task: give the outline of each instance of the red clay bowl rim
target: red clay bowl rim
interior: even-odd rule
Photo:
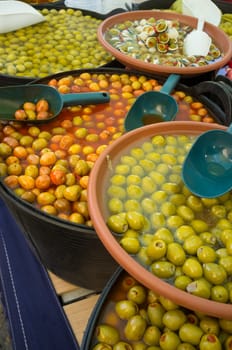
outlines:
[[[98,39],[102,46],[116,58],[120,62],[130,68],[134,68],[146,72],[165,75],[174,73],[178,74],[191,76],[205,73],[216,70],[222,67],[231,59],[232,53],[232,42],[228,36],[219,28],[207,22],[205,24],[204,30],[214,39],[216,44],[224,54],[224,57],[220,60],[206,66],[196,67],[177,67],[147,63],[141,60],[135,59],[122,53],[109,44],[105,39],[105,31],[117,23],[121,23],[125,20],[132,20],[151,17],[169,19],[176,19],[183,23],[191,25],[196,29],[197,23],[197,18],[172,12],[155,10],[140,10],[138,11],[126,12],[114,15],[107,18],[99,25],[97,32]]]
[[[112,256],[124,269],[141,283],[148,288],[154,290],[159,294],[174,301],[177,304],[192,310],[216,317],[232,320],[232,304],[226,304],[195,296],[174,287],[151,273],[140,264],[120,246],[107,226],[101,209],[103,204],[102,198],[105,198],[101,188],[104,187],[104,174],[107,174],[107,168],[109,168],[109,160],[112,153],[118,155],[126,147],[137,140],[144,139],[155,134],[172,134],[183,133],[191,135],[197,135],[205,131],[213,129],[219,129],[226,130],[224,126],[217,124],[183,121],[175,121],[171,122],[159,123],[142,127],[129,132],[123,135],[106,148],[104,152],[100,155],[91,172],[88,187],[88,200],[89,212],[95,229],[98,236],[107,250]]]

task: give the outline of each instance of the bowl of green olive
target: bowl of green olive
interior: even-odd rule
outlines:
[[[19,29],[12,32],[0,34],[0,50],[1,54],[0,63],[0,84],[4,85],[7,83],[12,85],[18,83],[26,83],[33,80],[61,72],[79,69],[96,68],[111,62],[114,58],[102,46],[97,39],[97,31],[98,27],[102,21],[102,15],[88,11],[82,11],[78,9],[68,8],[64,5],[55,5],[55,3],[39,5],[35,7],[44,18],[44,21],[35,25]]]
[[[217,124],[203,124],[196,122],[187,122],[175,121],[145,126],[132,131],[124,135],[104,151],[98,159],[91,173],[88,190],[88,201],[90,215],[97,233],[106,248],[119,264],[134,277],[149,288],[182,306],[217,317],[231,318],[232,304],[231,294],[232,242],[232,194],[229,192],[222,196],[211,199],[194,196],[184,184],[181,177],[182,165],[188,151],[197,136],[205,131],[212,129],[225,129]]]
[[[128,67],[138,69],[145,72],[167,75],[174,73],[189,76],[197,75],[216,70],[226,64],[230,59],[232,52],[232,47],[230,38],[219,28],[211,24],[206,22],[204,26],[204,31],[209,35],[212,40],[207,56],[189,56],[185,53],[184,42],[187,35],[197,27],[197,19],[193,17],[167,11],[141,10],[113,15],[107,18],[99,25],[98,32],[98,38],[103,47],[119,61]]]
[[[152,290],[146,287],[121,268],[118,268],[105,287],[89,319],[88,325],[82,341],[82,349],[97,350],[103,349],[130,350],[144,349],[155,350],[185,350],[230,349],[232,340],[232,336],[231,332],[232,324],[231,320],[220,319],[185,308],[181,307],[170,300],[156,293]]]

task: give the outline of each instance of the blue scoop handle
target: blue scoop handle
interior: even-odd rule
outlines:
[[[180,79],[180,75],[175,74],[171,74],[165,82],[162,87],[160,91],[163,93],[170,94],[179,81]]]
[[[76,93],[64,94],[60,94],[62,101],[63,105],[66,106],[72,106],[78,104],[78,103],[82,105],[93,104],[97,104],[106,103],[110,101],[110,97],[109,93],[105,92],[89,92],[85,93]]]

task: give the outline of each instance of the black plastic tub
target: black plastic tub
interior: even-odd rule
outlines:
[[[47,215],[17,198],[0,182],[0,195],[27,238],[30,245],[45,267],[63,279],[85,288],[100,291],[104,288],[105,284],[118,265],[105,248],[101,242],[93,229],[83,225],[78,225]]]

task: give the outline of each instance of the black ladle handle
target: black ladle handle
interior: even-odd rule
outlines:
[[[229,90],[223,85],[218,82],[209,81],[205,81],[198,84],[190,88],[192,94],[197,98],[203,103],[204,103],[208,110],[218,123],[228,126],[231,122],[232,114],[232,96]],[[219,103],[215,102],[216,99]]]

